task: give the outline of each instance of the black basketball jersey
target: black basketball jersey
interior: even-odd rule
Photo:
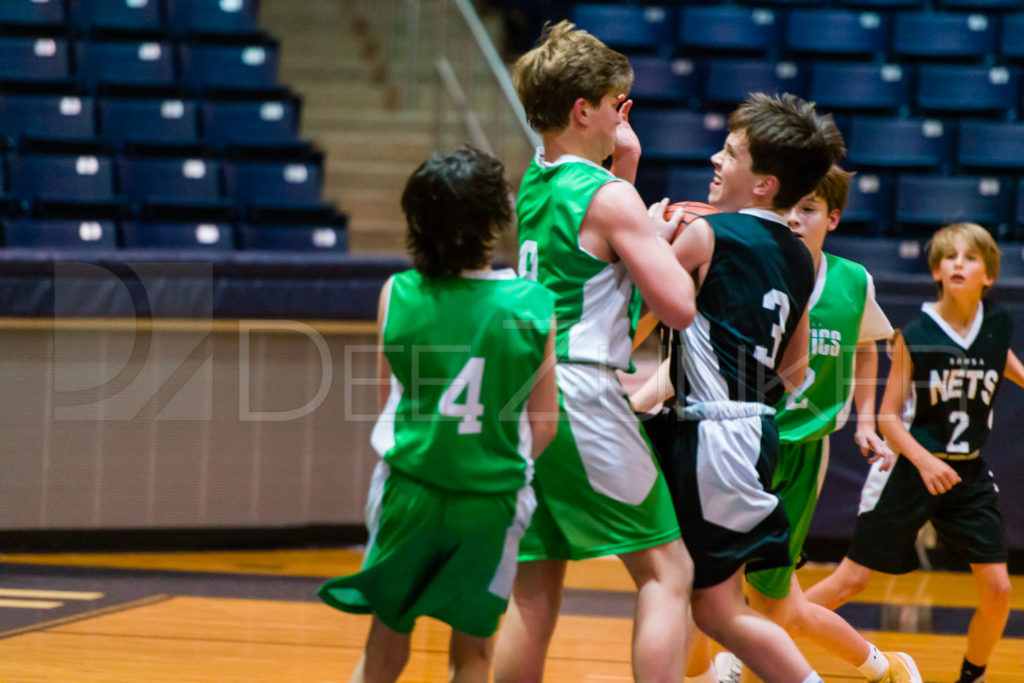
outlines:
[[[972,453],[983,445],[991,429],[993,403],[1005,369],[1012,331],[1012,319],[1008,313],[994,305],[981,302],[974,321],[966,336],[962,337],[945,322],[930,303],[926,303],[902,332],[913,363],[912,386],[904,407],[904,420],[912,436],[928,451],[953,455]]]
[[[813,288],[815,278],[812,258],[804,244],[779,220],[751,213],[721,213],[704,216],[714,231],[714,252],[696,300],[697,314],[689,327],[676,335],[672,350],[672,376],[678,396],[685,396],[687,403],[729,400],[775,404],[785,391],[777,372],[785,349],[804,311]]]

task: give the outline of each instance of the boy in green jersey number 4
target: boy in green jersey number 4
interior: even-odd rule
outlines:
[[[1013,320],[1006,310],[983,298],[998,277],[1000,254],[994,239],[982,226],[962,222],[941,228],[931,240],[928,262],[939,293],[938,302],[927,302],[895,338],[892,362],[878,417],[879,430],[900,456],[891,470],[883,471],[875,464],[866,478],[851,546],[835,572],[806,591],[808,599],[833,609],[849,600],[866,587],[874,571],[903,574],[919,567],[914,545],[920,528],[930,520],[942,541],[969,564],[979,591],[979,604],[969,624],[959,683],[979,683],[1008,619],[1011,593],[1004,528],[998,500],[998,488],[980,451],[992,428],[993,402],[1003,377],[1024,387],[1024,366],[1009,347]]]
[[[857,426],[854,438],[861,450],[872,462],[881,458],[880,469],[890,469],[895,456],[875,432],[875,399],[877,379],[876,341],[890,338],[894,330],[875,300],[873,281],[863,266],[822,251],[828,233],[837,229],[847,198],[850,173],[834,165],[813,193],[802,199],[786,216],[787,224],[811,251],[817,279],[809,301],[811,332],[807,374],[801,387],[785,395],[776,406],[775,420],[779,430],[780,448],[772,485],[781,499],[790,523],[790,566],[746,573],[749,603],[797,636],[809,639],[857,668],[868,681],[922,682],[914,660],[903,652],[882,653],[837,614],[806,599],[795,573],[828,464],[829,435],[845,425],[851,401],[856,405]],[[741,664],[730,652],[716,656],[715,669],[719,681],[738,671]]]
[[[543,286],[518,278],[512,270],[492,271],[488,264],[497,236],[511,221],[510,194],[501,162],[475,150],[465,148],[445,157],[435,153],[411,175],[401,199],[408,223],[407,242],[416,268],[391,277],[381,292],[378,320],[380,340],[378,363],[381,414],[370,438],[381,459],[374,473],[366,509],[370,535],[361,572],[324,583],[318,594],[327,604],[347,612],[374,614],[366,646],[352,681],[396,681],[408,660],[411,630],[418,616],[431,616],[451,625],[450,659],[454,680],[487,681],[494,634],[511,592],[519,541],[536,506],[531,481],[534,459],[552,439],[557,425],[557,392],[553,373],[554,355],[553,297]]]
[[[614,554],[622,559],[637,587],[632,659],[634,677],[641,681],[682,680],[685,655],[683,649],[692,566],[680,535],[668,491],[637,418],[633,414],[615,371],[630,371],[631,341],[642,298],[665,323],[684,328],[693,316],[693,281],[674,257],[666,239],[680,222],[663,220],[665,201],[648,209],[632,184],[641,150],[627,118],[632,103],[626,100],[633,74],[627,58],[566,21],[547,28],[540,45],[517,60],[514,79],[529,122],[544,140],[521,183],[518,200],[520,275],[535,280],[555,293],[557,374],[563,417],[552,445],[538,458],[535,482],[539,507],[520,547],[520,564],[509,609],[498,638],[494,672],[497,682],[541,680],[547,648],[557,622],[567,561]],[[610,171],[601,165],[610,156]]]

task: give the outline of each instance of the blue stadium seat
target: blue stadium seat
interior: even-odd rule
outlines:
[[[951,161],[955,127],[938,119],[861,117],[857,116],[849,122],[846,138],[849,162],[857,167],[882,167],[898,169],[909,169],[913,168],[939,170]]]
[[[142,32],[156,32],[164,29],[162,0],[70,0],[72,23],[80,30],[87,33],[94,29]]]
[[[248,212],[247,220],[241,224],[239,236],[242,248],[249,250],[301,251],[345,252],[348,248],[347,231],[347,215],[337,213],[333,206],[322,204],[309,207],[261,209]]]
[[[114,201],[114,181],[113,162],[109,155],[97,154],[45,154],[17,152],[10,155],[9,160],[12,194],[20,201],[30,203],[38,199],[62,202],[78,202],[89,203]]]
[[[856,11],[837,9],[793,9],[788,17],[785,45],[788,50],[805,55],[820,55],[825,57],[853,55],[867,57],[883,54],[888,44],[889,15],[874,11]]]
[[[221,162],[216,159],[125,155],[118,159],[118,174],[122,194],[132,202],[138,205],[150,203],[187,205],[206,204],[223,204],[223,184],[221,176]]]
[[[816,62],[811,67],[807,97],[824,110],[873,110],[895,113],[909,106],[911,75],[908,65],[890,64],[830,62]]]
[[[925,0],[837,0],[837,4],[841,6],[855,8],[877,8],[881,10],[886,10],[906,8],[908,9],[919,8],[925,5]]]
[[[672,202],[683,201],[694,201],[707,202],[710,183],[714,175],[714,167],[709,163],[703,166],[683,166],[675,165],[669,169],[667,175],[665,196],[669,197]]]
[[[676,41],[686,50],[730,51],[771,55],[778,49],[780,40],[780,18],[776,12],[770,9],[739,6],[707,6],[695,5],[682,8]]]
[[[197,34],[251,34],[259,32],[258,17],[258,0],[168,0],[168,17],[171,29],[178,35]]]
[[[116,224],[111,220],[94,220],[20,217],[20,218],[2,220],[4,240],[6,247],[73,249],[117,249],[117,237]]]
[[[91,96],[32,94],[14,94],[0,93],[0,135],[12,140],[25,137],[32,138],[70,140],[92,140],[97,133],[94,100]]]
[[[162,248],[216,250],[233,250],[235,246],[235,229],[231,223],[221,222],[180,222],[129,220],[121,223],[122,242],[126,248]]]
[[[1015,239],[1024,240],[1024,180],[1018,180],[1016,191],[1014,216],[1015,220],[1016,230]]]
[[[892,175],[886,173],[858,172],[850,181],[847,204],[842,213],[840,230],[870,235],[885,235],[889,230],[891,222],[893,189],[895,182]]]
[[[796,63],[787,61],[777,62],[772,60],[724,59],[723,58],[708,60],[706,83],[704,97],[707,102],[732,106],[745,101],[750,93],[760,91],[772,94],[786,92],[802,95],[806,89],[804,73]]]
[[[0,26],[15,25],[59,28],[65,23],[66,15],[63,0],[4,0],[0,5]]]
[[[207,143],[219,147],[231,144],[275,144],[295,142],[298,138],[299,102],[296,98],[252,101],[244,100],[204,100],[200,106],[200,117]]]
[[[1018,106],[1020,71],[1016,68],[999,66],[995,67],[922,64],[919,69],[915,103],[922,110],[962,112],[990,112],[1002,115]]]
[[[869,239],[833,234],[828,239],[829,244],[828,251],[838,256],[852,260],[865,266],[876,278],[888,274],[924,275],[928,273],[927,250],[924,246],[924,241],[919,239],[891,238],[881,238]],[[845,221],[845,216],[840,225],[840,232]]]
[[[240,45],[230,44],[186,43],[180,46],[183,83],[197,92],[208,88],[267,89],[277,86],[278,44],[272,40],[257,43]]]
[[[958,221],[971,221],[987,227],[996,237],[1005,234],[1012,218],[1012,205],[1015,185],[1011,179],[995,177],[967,176],[944,176],[905,174],[898,177],[895,204],[895,218],[901,229],[913,231],[917,226],[930,233],[942,225]]]
[[[957,158],[960,164],[966,167],[990,169],[1011,169],[1024,170],[1024,122],[1014,122],[983,121],[963,119],[959,125],[958,148]]]
[[[999,54],[1008,59],[1015,60],[1024,60],[1024,13],[1006,14],[1002,22],[1002,30],[999,43]]]
[[[225,163],[226,195],[237,203],[246,206],[319,206],[322,184],[322,169],[319,161],[313,160],[276,161],[231,160]]]
[[[1008,10],[1024,8],[1024,0],[936,0],[938,6],[945,9],[962,10],[966,9],[977,10]]]
[[[699,97],[700,91],[698,71],[694,63],[687,59],[673,59],[650,55],[640,55],[629,58],[635,75],[630,94],[631,98],[638,101],[665,102],[683,103],[692,98]]]
[[[660,110],[648,109],[630,113],[630,121],[641,143],[645,158],[687,161],[707,161],[711,155],[720,150],[727,134],[725,116],[718,114],[702,114],[684,110]]]
[[[42,37],[0,36],[0,81],[39,81],[54,82],[67,81],[70,74],[68,41],[62,38]]]
[[[145,41],[88,41],[80,41],[76,46],[78,80],[90,89],[102,84],[161,87],[175,85],[177,81],[173,45],[169,42]]]
[[[189,145],[199,142],[198,121],[198,105],[194,100],[150,98],[114,97],[101,97],[98,102],[100,135],[116,147],[120,147],[127,143],[147,143]]]
[[[620,49],[645,49],[654,50],[671,44],[674,34],[676,16],[675,11],[656,6],[645,6],[621,4],[604,4],[576,3],[572,10],[572,20],[578,27],[587,31],[600,39],[608,45]]]
[[[996,23],[983,13],[941,13],[907,12],[897,14],[893,31],[892,46],[893,52],[901,57],[920,58],[981,58],[995,51]]]

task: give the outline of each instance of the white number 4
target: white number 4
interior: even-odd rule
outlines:
[[[458,434],[480,434],[483,426],[481,419],[485,408],[480,402],[480,397],[485,359],[481,357],[472,357],[460,371],[443,393],[440,399],[439,410],[440,414],[449,417],[458,417],[462,419],[458,426]],[[458,400],[465,391],[465,402],[459,404]]]

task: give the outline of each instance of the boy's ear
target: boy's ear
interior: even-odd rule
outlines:
[[[841,218],[841,211],[838,209],[834,209],[829,212],[829,222],[827,228],[827,232],[832,232],[837,228]]]
[[[580,96],[573,104],[572,113],[572,119],[579,124],[584,124],[589,120],[590,106],[586,99]]]
[[[763,197],[772,198],[776,195],[779,187],[779,182],[777,177],[773,175],[761,175],[754,187],[754,193]]]

